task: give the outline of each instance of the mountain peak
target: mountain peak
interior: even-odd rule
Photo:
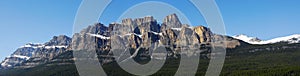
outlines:
[[[59,45],[64,45],[65,46],[70,44],[72,39],[69,37],[65,35],[61,35],[57,36],[53,36],[53,37],[49,42],[45,43],[46,46],[50,46]]]
[[[146,16],[142,18],[137,18],[133,20],[135,21],[137,25],[141,25],[143,23],[156,22],[156,21],[153,16]]]
[[[244,34],[239,34],[241,35],[236,35],[232,37],[246,42],[252,44],[260,44],[261,41],[263,41],[256,37],[251,37]]]
[[[182,26],[182,25],[179,19],[178,20],[178,16],[174,13],[175,14],[171,14],[165,17],[163,23],[164,24],[168,27],[173,28],[181,28]]]
[[[180,22],[177,15],[174,13],[175,14],[171,14],[165,17],[164,19],[164,23],[171,22]]]
[[[131,18],[125,18],[127,19],[123,19],[122,22],[123,25],[133,25],[134,22],[133,21]]]

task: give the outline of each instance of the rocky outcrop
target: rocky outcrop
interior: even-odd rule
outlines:
[[[245,42],[239,40],[228,36],[218,35],[213,35],[213,41],[211,42],[218,44],[225,44],[226,46],[226,48],[235,48],[239,46],[242,46],[243,42],[244,44]]]
[[[200,43],[207,42],[211,42],[212,38],[212,32],[209,30],[210,29],[203,26],[196,26],[198,27],[194,27],[193,29],[195,32],[196,34],[197,32],[197,36],[198,35],[200,39]]]
[[[197,32],[195,32],[190,28],[186,27],[182,27],[181,31],[180,32],[176,41],[176,45],[178,45],[178,47],[183,46],[187,46],[196,44],[200,43],[199,36],[195,33]]]

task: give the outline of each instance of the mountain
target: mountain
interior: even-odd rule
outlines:
[[[112,23],[107,26],[100,23],[96,23],[87,27],[83,29],[78,33],[76,33],[70,38],[64,35],[55,36],[49,41],[45,43],[41,44],[36,44],[30,43],[23,46],[17,49],[10,57],[6,57],[1,64],[1,69],[12,69],[33,68],[46,63],[50,63],[60,61],[64,61],[72,59],[56,59],[60,56],[65,56],[61,54],[71,51],[95,51],[98,55],[99,61],[103,64],[111,63],[115,61],[112,51],[116,49],[121,49],[125,52],[130,52],[133,58],[138,61],[150,60],[150,58],[161,59],[160,57],[151,57],[152,51],[161,46],[163,46],[168,50],[167,58],[178,58],[179,55],[186,50],[195,49],[202,49],[206,47],[211,47],[214,40],[215,41],[220,41],[217,43],[226,43],[228,48],[234,48],[245,44],[241,41],[228,36],[218,35],[213,33],[210,29],[206,27],[201,25],[192,27],[187,24],[181,24],[176,14],[170,14],[164,18],[164,20],[162,24],[157,23],[156,19],[151,16],[141,17],[143,18],[130,19],[132,18],[123,19],[121,23]],[[199,51],[196,50],[199,55],[203,50]],[[207,48],[205,51],[209,51]]]
[[[279,64],[283,64],[290,67],[294,67],[289,65],[293,65],[294,61],[300,63],[299,57],[300,52],[296,50],[300,50],[299,43],[300,35],[295,34],[290,36],[281,37],[265,41],[255,37],[250,37],[245,35],[227,36],[215,34],[209,28],[200,25],[196,26],[181,23],[176,14],[172,14],[165,17],[162,24],[157,23],[156,19],[151,16],[133,19],[129,18],[123,19],[121,23],[112,23],[106,26],[106,25],[100,23],[96,23],[87,27],[76,33],[71,38],[64,35],[55,36],[47,42],[42,44],[29,43],[19,48],[11,55],[1,62],[0,72],[0,76],[20,76],[18,75],[27,76],[55,76],[59,75],[68,76],[78,76],[78,74],[74,61],[73,53],[79,51],[96,51],[99,61],[109,76],[110,75],[131,75],[120,68],[116,62],[121,61],[126,61],[127,58],[119,58],[115,59],[116,57],[112,51],[120,50],[123,52],[129,52],[130,56],[119,55],[123,57],[133,58],[137,62],[143,64],[152,59],[162,59],[162,57],[156,56],[151,56],[156,48],[161,48],[162,45],[167,51],[167,56],[165,65],[156,75],[162,76],[169,75],[177,70],[181,55],[191,55],[200,54],[200,58],[205,61],[200,61],[199,65],[206,65],[212,57],[210,53],[213,45],[214,46],[225,43],[227,48],[226,52],[226,61],[224,67],[225,71],[221,71],[223,75],[239,75],[239,73],[244,73],[253,72],[254,75],[257,74],[256,69],[263,68],[259,70],[267,70],[264,72],[281,71],[283,69],[273,70],[267,69],[270,68],[282,67],[283,66],[270,65],[269,61]],[[196,76],[205,74],[206,67],[199,66],[199,69]],[[289,73],[295,74],[293,68],[292,71],[287,71],[288,73],[283,75],[291,75]],[[250,44],[269,44],[267,45],[248,45]],[[277,59],[286,59],[280,63]],[[256,64],[247,60],[257,61]],[[186,53],[192,51],[192,54]],[[265,61],[267,63],[258,63]],[[279,43],[281,42],[289,42],[287,43]],[[286,60],[290,58],[294,60]],[[276,75],[281,75],[283,74],[273,74]],[[80,54],[84,55],[86,54],[80,53]],[[241,65],[247,65],[242,67]],[[251,68],[251,71],[247,70]],[[250,68],[246,66],[251,66]],[[294,43],[296,44],[289,44]],[[283,63],[288,62],[290,63]]]
[[[242,34],[241,35],[237,35],[233,36],[232,37],[246,42],[252,44],[258,44],[263,40],[258,39],[260,38],[254,37],[250,37],[246,35]]]
[[[232,37],[238,39],[239,39],[248,43],[253,44],[269,44],[281,42],[294,43],[300,43],[300,34],[296,34],[288,36],[275,38],[274,39],[266,40],[261,40],[256,37],[250,37],[246,35],[242,35],[244,34],[240,35],[236,35]]]
[[[139,52],[139,55],[132,55],[138,59],[146,59],[150,56],[151,48],[155,49],[160,46],[163,45],[172,50],[173,51],[169,51],[169,57],[174,57],[174,54],[182,48],[182,46],[189,47],[196,46],[202,44],[209,44],[212,39],[211,36],[215,35],[207,28],[203,26],[194,27],[190,27],[186,24],[181,24],[176,14],[172,14],[168,16],[167,15],[162,24],[158,24],[156,20],[151,16],[147,16],[142,18],[132,19],[131,18],[123,19],[121,23],[111,23],[108,27],[100,23],[93,25],[89,26],[85,29],[84,29],[79,33],[75,33],[72,39],[72,50],[95,50],[98,52],[103,52],[99,54],[104,57],[99,61],[103,63],[108,63],[105,61],[113,61],[112,53],[110,51],[114,49],[121,49],[126,50],[130,49],[134,52]],[[146,49],[146,51],[140,51],[140,49]]]
[[[69,46],[70,43],[72,39],[64,35],[59,35],[61,36],[54,36],[50,41],[43,44],[39,44],[29,43],[19,48],[12,54],[8,57],[5,58],[1,63],[1,69],[16,68],[18,68],[15,66],[27,68],[36,66],[37,65],[42,64],[52,59],[56,56],[66,51]],[[29,62],[30,61],[32,62]]]

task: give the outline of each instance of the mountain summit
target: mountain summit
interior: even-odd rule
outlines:
[[[248,43],[253,44],[258,44],[263,40],[258,39],[260,38],[255,37],[251,37],[244,34],[240,34],[242,35],[236,35],[232,37],[238,39],[239,39]]]

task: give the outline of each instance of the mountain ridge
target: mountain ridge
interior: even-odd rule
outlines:
[[[21,51],[12,54],[11,57],[6,58],[1,64],[1,69],[14,68],[30,68],[48,62],[54,61],[53,58],[67,51],[78,50],[87,50],[85,51],[93,50],[97,52],[100,56],[100,62],[104,64],[114,61],[111,50],[116,48],[129,49],[134,52],[140,52],[132,57],[138,60],[146,60],[152,55],[148,52],[151,52],[150,47],[159,48],[157,47],[161,45],[165,45],[168,50],[168,58],[178,58],[178,54],[184,49],[190,49],[194,48],[199,49],[206,47],[211,47],[214,42],[227,45],[226,48],[234,48],[248,44],[243,41],[230,36],[220,35],[215,34],[208,28],[204,26],[195,26],[191,27],[187,24],[181,24],[175,13],[165,17],[164,21],[160,24],[151,16],[147,16],[142,18],[132,19],[131,18],[123,19],[121,23],[112,23],[107,26],[100,23],[96,23],[87,27],[83,29],[78,33],[75,33],[71,38],[64,35],[55,36],[48,42],[41,44],[27,44],[21,47],[17,51]],[[199,54],[204,51],[197,51],[196,49],[195,53]],[[145,49],[141,51],[140,49]]]
[[[256,37],[251,37],[244,34],[239,34],[241,35],[235,35],[231,37],[238,39],[239,39],[248,43],[253,44],[261,44],[259,45],[266,44],[271,44],[281,42],[296,43],[300,43],[300,34],[294,34],[286,36],[277,37],[272,39],[266,40],[262,40]]]
[[[39,43],[36,44],[32,43],[25,44],[25,45],[20,47],[13,53],[9,56],[7,57],[1,62],[0,69],[4,69],[13,68],[16,66],[23,65],[23,67],[32,67],[36,65],[42,64],[44,63],[43,61],[48,61],[50,60],[57,55],[65,51],[68,47],[70,43],[71,39],[65,35],[61,35],[57,36],[53,36],[53,37],[50,41],[43,44]],[[28,64],[22,64],[27,61],[29,60],[42,61],[42,62],[40,63]]]
[[[112,61],[110,49],[119,48],[124,47],[124,49],[147,49],[140,54],[134,56],[138,58],[145,59],[140,57],[150,56],[148,48],[153,46],[155,48],[161,45],[165,45],[171,49],[169,57],[174,57],[176,53],[181,50],[182,46],[188,47],[190,48],[201,45],[209,45],[212,40],[212,36],[216,36],[220,39],[223,39],[224,37],[218,35],[214,35],[209,28],[202,26],[193,27],[189,27],[190,25],[185,24],[181,24],[176,14],[171,14],[166,16],[162,24],[158,24],[156,20],[151,16],[141,17],[143,18],[131,19],[132,18],[123,19],[121,23],[117,23],[109,24],[109,26],[106,26],[100,23],[96,23],[87,27],[83,29],[78,33],[76,33],[70,38],[64,35],[54,36],[50,41],[43,44],[27,44],[19,49],[8,58],[3,61],[1,67],[5,69],[6,68],[14,68],[14,66],[24,68],[28,68],[51,61],[52,58],[66,51],[71,50],[95,50],[99,52],[101,56],[106,56],[99,61],[105,63],[107,61]],[[240,44],[236,41],[233,47],[235,47]]]

